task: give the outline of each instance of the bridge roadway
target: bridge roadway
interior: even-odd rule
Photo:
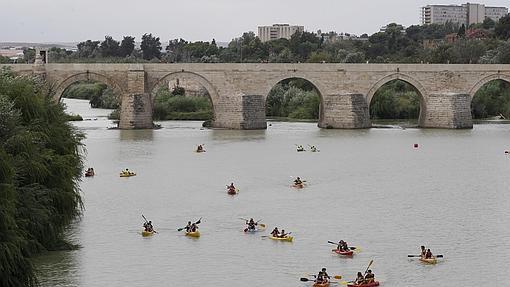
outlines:
[[[120,129],[137,129],[152,128],[153,92],[160,86],[176,80],[195,81],[208,90],[213,105],[214,115],[213,126],[218,128],[239,129],[266,129],[265,106],[266,98],[270,91],[278,82],[290,78],[301,78],[310,81],[318,90],[321,98],[319,127],[324,128],[353,129],[370,127],[369,105],[376,91],[385,84],[396,79],[403,80],[415,87],[420,97],[420,107],[419,126],[426,128],[472,128],[471,101],[477,90],[490,81],[499,79],[510,82],[510,65],[477,65],[431,64],[273,64],[266,63],[254,64],[201,63],[174,64],[45,64],[40,62],[35,64],[0,65],[9,67],[15,72],[21,74],[35,74],[46,78],[56,89],[55,100],[59,100],[64,90],[77,81],[92,80],[104,83],[116,91],[121,99]]]

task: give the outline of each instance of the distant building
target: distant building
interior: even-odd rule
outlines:
[[[275,40],[283,38],[290,39],[293,34],[297,32],[304,32],[304,26],[291,26],[288,24],[275,24],[271,26],[258,26],[258,36],[261,41],[264,42]]]
[[[386,25],[380,28],[380,32],[384,33],[389,29],[398,29],[401,33],[405,34],[406,32],[406,27],[400,24],[388,24],[390,25]]]
[[[504,7],[488,7],[483,4],[468,3],[461,5],[428,5],[422,8],[422,25],[433,24],[444,24],[448,22],[455,23],[461,25],[463,24],[467,26],[474,24],[482,23],[487,17],[497,22],[501,18],[508,14],[508,8]]]

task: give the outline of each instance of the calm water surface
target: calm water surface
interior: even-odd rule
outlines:
[[[274,123],[265,131],[202,130],[200,122],[162,122],[164,129],[131,131],[107,130],[113,124],[104,117],[110,111],[89,109],[85,102],[67,101],[69,110],[97,120],[77,122],[76,126],[86,133],[86,165],[96,168],[96,177],[83,179],[81,186],[85,210],[81,219],[69,229],[69,239],[83,247],[76,251],[52,253],[36,259],[42,286],[312,286],[298,279],[326,267],[329,273],[351,279],[373,259],[372,269],[383,286],[478,286],[491,282],[494,287],[506,285],[510,252],[510,158],[503,153],[510,148],[510,125],[476,125],[473,130],[374,129],[368,130],[319,130],[314,123]],[[272,228],[277,226],[293,233],[295,243],[275,242],[255,234],[244,234],[241,217],[255,217]],[[361,247],[362,251],[351,259],[340,258],[332,253],[327,241],[341,239]],[[421,244],[446,257],[435,266],[426,266],[407,258],[407,254],[417,254]],[[202,237],[194,241],[175,229],[202,217]],[[152,220],[159,234],[151,238],[141,238],[142,221],[141,214]],[[321,153],[296,153],[294,144],[316,144]],[[306,179],[309,185],[301,191],[288,187],[296,175]],[[233,197],[226,195],[225,185],[232,181],[239,185],[240,195]],[[133,178],[119,178],[118,173],[126,167],[139,173]],[[205,144],[206,153],[198,154],[192,151],[201,143]]]

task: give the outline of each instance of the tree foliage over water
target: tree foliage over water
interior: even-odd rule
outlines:
[[[292,78],[282,81],[275,86],[270,92],[266,100],[266,115],[269,117],[283,117],[293,119],[319,119],[319,114],[320,98],[319,93],[313,84],[303,79]]]
[[[472,114],[474,119],[481,119],[503,115],[506,119],[510,119],[510,83],[500,80],[496,80],[488,83],[481,88],[474,96],[472,102]]]
[[[0,287],[34,286],[36,281],[29,257],[43,251],[70,248],[62,239],[62,233],[65,227],[79,214],[81,202],[77,183],[81,175],[82,167],[82,158],[79,152],[83,136],[68,124],[62,105],[52,101],[50,87],[39,79],[27,77],[16,77],[10,72],[3,70],[0,74],[0,145]]]
[[[90,104],[92,108],[115,109],[119,108],[120,104],[119,96],[114,94],[113,90],[109,88],[105,84],[98,82],[79,82],[72,85],[65,90],[62,96],[64,98],[80,99],[84,99],[89,100]]]
[[[200,96],[187,96],[185,88],[176,86],[170,91],[168,87],[162,86],[157,91],[154,98],[154,111],[153,116],[155,120],[211,120],[213,117],[213,108],[208,95]]]
[[[419,117],[420,107],[420,97],[417,90],[413,86],[406,82],[401,80],[394,80],[382,86],[374,95],[370,104],[370,113],[371,119],[416,119]]]

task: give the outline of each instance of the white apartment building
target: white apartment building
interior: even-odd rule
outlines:
[[[444,24],[447,22],[462,24],[468,26],[472,24],[482,23],[487,17],[497,22],[501,18],[508,14],[508,8],[504,7],[488,7],[483,4],[468,3],[461,5],[428,5],[422,8],[422,24]]]
[[[290,39],[293,34],[297,32],[304,32],[304,26],[291,26],[288,24],[275,24],[271,26],[258,26],[258,35],[259,39],[263,42],[274,40],[281,39],[281,38]]]

